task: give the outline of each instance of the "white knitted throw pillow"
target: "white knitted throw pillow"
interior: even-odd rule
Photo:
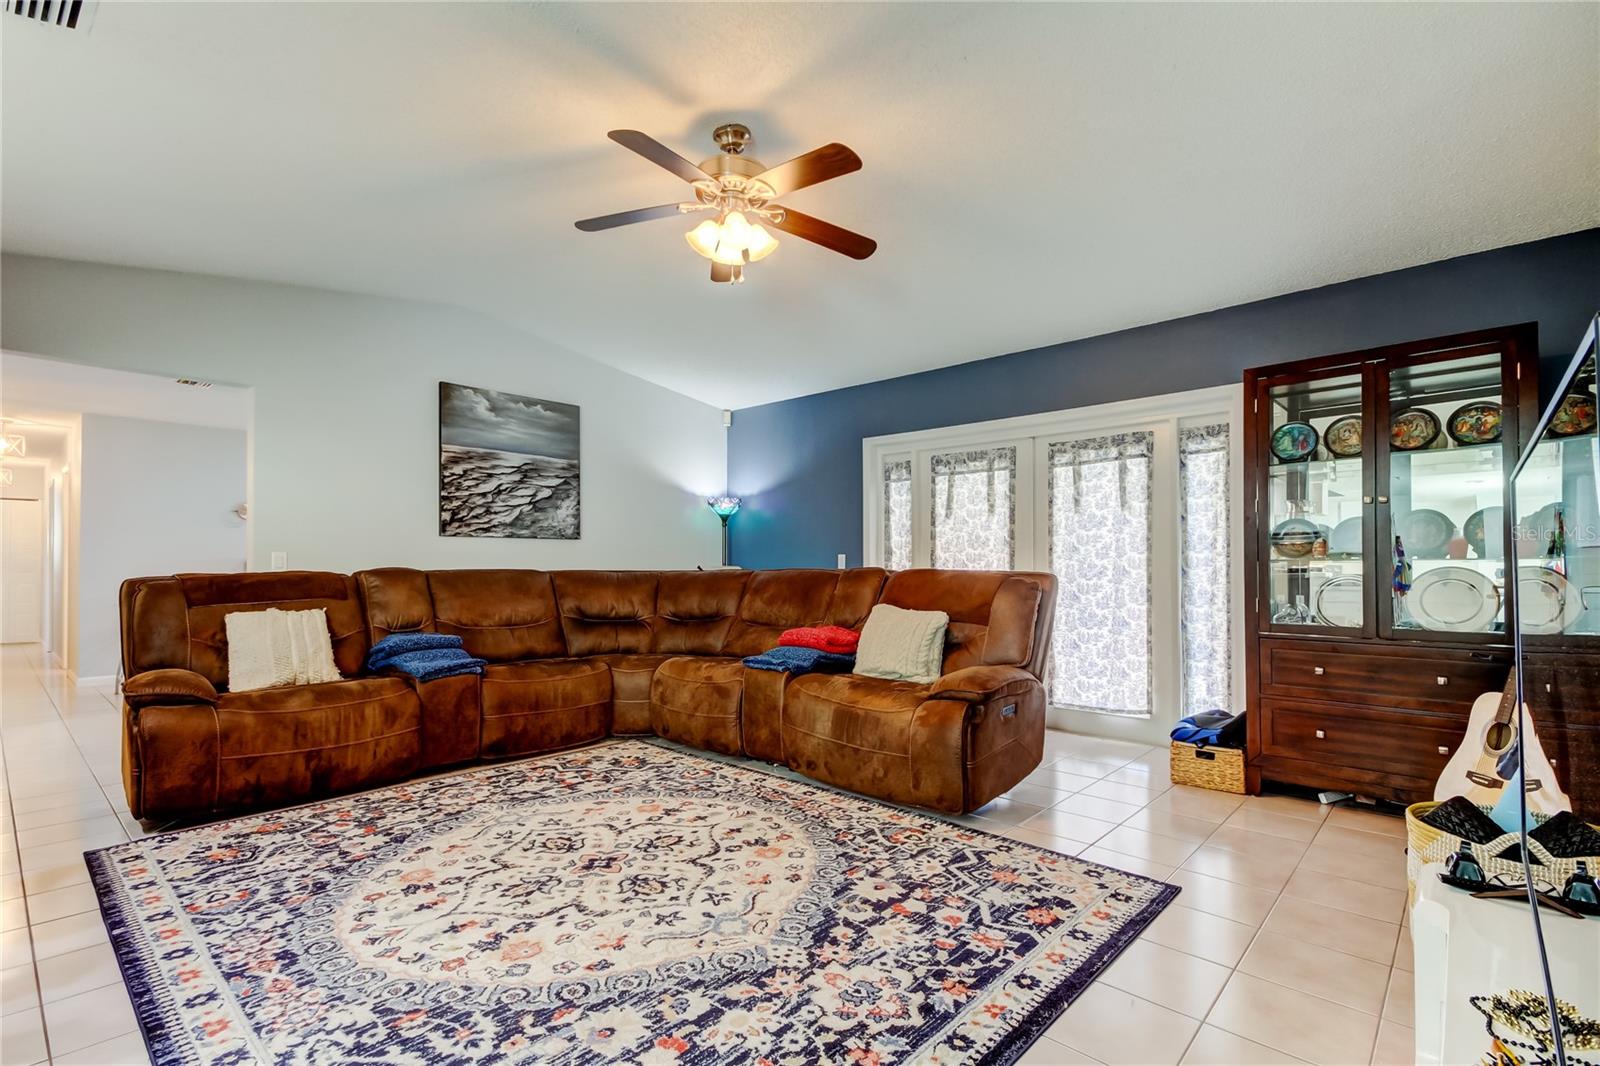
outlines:
[[[229,690],[236,692],[292,684],[307,684],[341,680],[332,652],[330,633],[324,608],[289,611],[274,609],[229,613],[224,619],[228,645]]]
[[[949,618],[945,612],[908,610],[885,604],[874,605],[861,631],[854,672],[859,675],[931,684],[941,676],[945,639]]]

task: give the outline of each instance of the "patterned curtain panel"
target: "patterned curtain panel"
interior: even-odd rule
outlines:
[[[1054,630],[1050,695],[1053,704],[1118,715],[1148,715],[1151,709],[1151,523],[1150,516],[1153,433],[1136,432],[1048,445],[1050,565],[1060,584]]]
[[[911,564],[913,538],[912,527],[912,462],[908,460],[890,460],[883,464],[883,566],[890,571],[908,568]]]
[[[1231,593],[1231,553],[1229,511],[1230,480],[1229,426],[1221,424],[1179,429],[1179,451],[1181,508],[1181,630],[1183,661],[1183,714],[1188,715],[1211,709],[1232,709]]]
[[[969,569],[1012,569],[1015,555],[1014,517],[1016,490],[1016,447],[1006,446],[933,455],[931,459],[932,508],[930,532],[932,566],[942,568]]]

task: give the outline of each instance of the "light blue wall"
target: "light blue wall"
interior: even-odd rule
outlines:
[[[1600,309],[1600,228],[1353,281],[1154,325],[737,411],[728,439],[728,486],[745,501],[732,523],[732,562],[745,567],[832,566],[841,551],[853,566],[861,564],[861,441],[865,437],[1049,411],[1235,382],[1248,367],[1528,321],[1538,322],[1545,387],[1571,354],[1587,318]]]

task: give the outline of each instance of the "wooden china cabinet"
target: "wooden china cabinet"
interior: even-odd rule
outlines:
[[[1506,504],[1510,473],[1538,418],[1536,325],[1526,324],[1263,367],[1245,373],[1245,557],[1247,628],[1248,792],[1271,780],[1403,802],[1429,799],[1450,754],[1462,742],[1468,710],[1478,695],[1504,687],[1512,661],[1512,630],[1518,581],[1507,581],[1507,547],[1514,525]],[[1395,591],[1397,551],[1403,551],[1408,591]]]

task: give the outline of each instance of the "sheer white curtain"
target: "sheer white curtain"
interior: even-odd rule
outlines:
[[[1182,702],[1184,716],[1211,709],[1232,709],[1230,488],[1229,426],[1220,424],[1179,428],[1181,599],[1180,622],[1183,667]]]
[[[931,516],[930,535],[932,566],[942,568],[967,569],[1012,569],[1015,561],[1015,516],[1017,450],[1014,445],[942,453],[931,456]]]
[[[1052,648],[1051,702],[1068,707],[1121,715],[1148,715],[1151,711],[1151,471],[1155,436],[1149,432],[1136,432],[1048,444],[1049,564],[1060,582]]]
[[[912,516],[912,462],[908,459],[886,461],[883,466],[883,566],[889,570],[898,570],[910,567],[913,541]]]

